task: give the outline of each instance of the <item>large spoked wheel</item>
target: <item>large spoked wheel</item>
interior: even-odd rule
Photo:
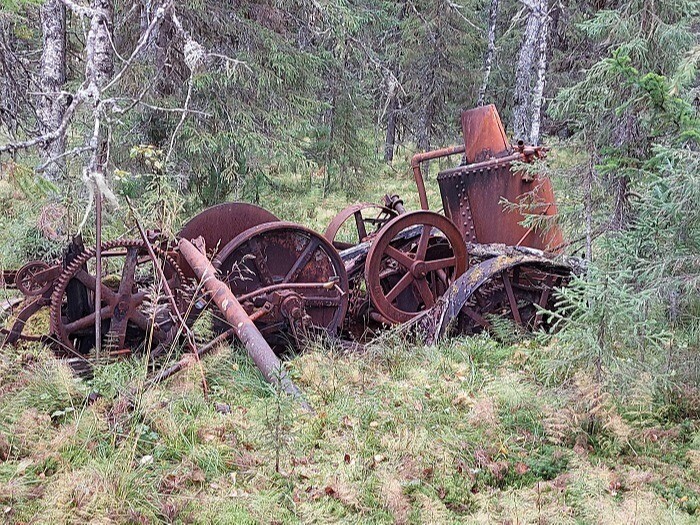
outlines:
[[[55,341],[57,355],[67,357],[81,356],[87,361],[91,361],[95,338],[95,291],[97,286],[101,286],[101,319],[102,349],[106,355],[128,354],[140,347],[161,348],[173,341],[177,328],[169,302],[144,242],[135,240],[120,240],[102,244],[102,261],[103,275],[98,278],[95,272],[95,249],[86,250],[72,261],[59,277],[51,299],[50,319],[52,336]],[[158,249],[154,248],[167,277],[170,289],[179,301],[184,277],[174,260]]]
[[[391,323],[403,323],[413,318],[420,312],[433,306],[437,298],[445,292],[452,281],[464,272],[469,264],[466,246],[457,227],[446,217],[430,211],[416,211],[397,216],[381,230],[369,251],[365,268],[365,276],[372,305],[385,320]]]
[[[270,344],[279,345],[298,338],[299,327],[317,329],[334,335],[342,324],[348,305],[348,280],[344,265],[336,250],[324,237],[310,229],[292,223],[278,222],[259,225],[242,233],[225,246],[212,263],[245,309],[255,320],[257,327]],[[221,322],[217,322],[221,327],[226,326]]]
[[[564,269],[529,263],[524,263],[499,270],[483,284],[474,290],[459,312],[458,321],[458,332],[470,335],[485,331],[497,336],[505,329],[526,333],[542,329],[547,330],[551,328],[551,324],[547,316],[542,313],[543,309],[550,310],[554,309],[556,298],[555,289],[564,285],[570,280],[570,274]]]
[[[359,203],[347,207],[339,212],[333,219],[324,233],[325,238],[331,242],[336,249],[345,250],[365,241],[373,234],[380,230],[388,221],[397,216],[397,212],[380,204],[370,203]]]

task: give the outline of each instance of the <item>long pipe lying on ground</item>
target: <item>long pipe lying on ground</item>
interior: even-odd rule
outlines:
[[[305,401],[301,392],[293,383],[284,369],[282,364],[238,301],[227,285],[216,278],[216,270],[204,254],[197,249],[191,242],[182,238],[179,242],[180,252],[192,269],[206,290],[211,293],[212,299],[234,330],[236,335],[245,347],[248,354],[267,381],[278,386],[285,392],[299,401],[304,409],[312,411],[310,405]]]

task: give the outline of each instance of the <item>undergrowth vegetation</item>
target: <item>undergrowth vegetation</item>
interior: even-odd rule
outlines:
[[[136,357],[97,366],[91,380],[79,380],[41,344],[0,347],[0,523],[679,523],[697,523],[700,509],[700,79],[699,1],[597,1],[310,1],[160,2],[0,0],[0,269],[17,269],[30,260],[58,261],[68,241],[79,233],[88,247],[95,244],[93,192],[98,186],[106,198],[102,239],[140,238],[126,196],[145,225],[172,241],[187,220],[208,206],[233,200],[256,203],[283,219],[323,232],[335,214],[351,202],[379,202],[383,193],[400,194],[408,211],[420,208],[409,162],[414,153],[462,143],[458,112],[485,103],[496,103],[512,142],[526,135],[552,147],[548,160],[529,167],[553,179],[558,210],[555,219],[542,220],[527,199],[503,207],[528,212],[525,227],[557,222],[565,237],[564,253],[585,257],[587,270],[558,293],[554,334],[523,335],[509,320],[493,319],[491,337],[455,338],[429,348],[391,331],[363,350],[348,354],[329,341],[311,344],[286,365],[316,411],[311,414],[265,383],[240,347],[226,345],[161,385],[148,386],[148,363]],[[442,206],[434,173],[460,161],[454,158],[422,164],[432,211]],[[31,319],[27,334],[48,333],[46,308]],[[212,338],[211,325],[203,317],[193,330],[202,343]],[[12,298],[13,291],[0,288],[0,299]]]
[[[547,383],[541,368],[548,350],[527,339],[507,346],[486,337],[456,339],[434,348],[417,346],[391,336],[382,345],[357,354],[345,354],[331,347],[315,345],[289,364],[292,373],[314,407],[315,413],[302,412],[290,399],[273,391],[239,349],[223,346],[205,361],[201,370],[194,366],[162,385],[144,389],[145,365],[132,360],[100,367],[91,381],[80,381],[42,350],[26,347],[4,353],[1,364],[0,445],[0,499],[5,523],[329,523],[449,523],[460,522],[577,523],[581,522],[694,523],[699,510],[700,432],[696,424],[670,405],[648,396],[647,377],[639,376],[630,387],[640,393],[622,405],[584,371],[564,383]],[[207,396],[202,394],[202,371],[210,388]],[[102,396],[88,402],[93,391]]]

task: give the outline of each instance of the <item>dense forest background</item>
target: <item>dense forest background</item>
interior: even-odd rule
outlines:
[[[137,0],[0,0],[0,265],[13,268],[32,258],[52,259],[77,230],[92,240],[91,196],[97,187],[106,196],[106,237],[121,235],[133,226],[124,208],[124,196],[131,196],[151,226],[171,233],[202,207],[229,200],[257,202],[283,217],[323,229],[334,212],[356,198],[378,200],[384,192],[398,190],[414,206],[408,161],[414,153],[460,143],[459,112],[478,105],[495,103],[512,139],[551,146],[548,163],[538,166],[554,180],[568,252],[588,259],[589,272],[561,294],[563,330],[554,338],[543,335],[535,350],[537,385],[575,385],[582,420],[576,422],[611,456],[634,452],[633,438],[616,434],[621,418],[663,425],[684,425],[674,446],[700,448],[695,422],[700,414],[700,14],[700,2],[693,0],[231,0],[222,2]],[[681,481],[662,494],[691,516],[700,504],[699,493],[683,491]],[[426,170],[434,188],[435,166]]]

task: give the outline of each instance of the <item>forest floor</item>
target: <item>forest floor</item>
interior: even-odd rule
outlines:
[[[223,345],[215,354],[158,387],[143,390],[145,367],[139,362],[125,361],[101,367],[92,381],[78,381],[44,349],[27,347],[4,353],[0,366],[0,523],[612,523],[696,523],[700,490],[700,431],[690,420],[660,424],[653,415],[620,411],[612,398],[600,394],[590,379],[582,375],[563,385],[547,386],[538,375],[548,350],[528,340],[505,346],[486,337],[456,339],[433,349],[391,339],[362,354],[346,354],[319,344],[291,362],[291,371],[316,411],[307,414],[285,397],[274,394],[240,350]],[[92,391],[103,396],[90,405],[85,401]],[[203,396],[202,372],[210,391]]]
[[[224,345],[202,362],[158,386],[145,389],[146,364],[132,359],[97,367],[93,380],[78,380],[38,344],[3,349],[0,355],[0,523],[538,523],[696,523],[700,505],[700,424],[678,405],[651,398],[640,376],[634,404],[601,392],[591,377],[579,372],[566,381],[555,381],[546,373],[550,350],[558,343],[517,336],[504,343],[487,337],[457,338],[429,348],[392,334],[363,352],[348,354],[328,343],[317,343],[288,363],[292,374],[316,411],[308,414],[266,385],[239,347]],[[279,215],[322,231],[334,213],[348,202],[342,195],[296,194],[281,189],[265,197],[265,206]],[[413,197],[411,178],[393,178],[393,190]],[[0,240],[8,248],[13,241],[11,234]],[[101,394],[93,403],[87,401],[92,391]]]

